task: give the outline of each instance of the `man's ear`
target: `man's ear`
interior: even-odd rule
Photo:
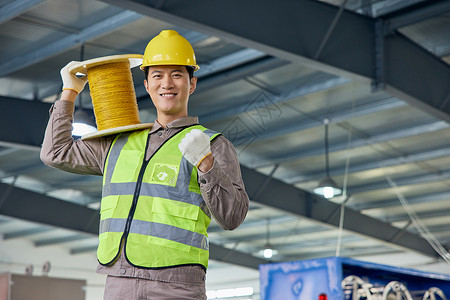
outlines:
[[[148,94],[148,83],[146,79],[144,79],[144,85],[147,92]]]
[[[195,91],[197,82],[197,76],[196,78],[195,76],[191,78],[190,81],[190,88],[189,95],[190,95]]]

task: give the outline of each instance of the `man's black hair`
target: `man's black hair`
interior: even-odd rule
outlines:
[[[192,79],[194,76],[194,72],[195,68],[191,66],[185,66],[187,71],[189,75],[189,79]],[[145,74],[145,78],[146,80],[148,79],[149,67],[145,67],[144,70]]]

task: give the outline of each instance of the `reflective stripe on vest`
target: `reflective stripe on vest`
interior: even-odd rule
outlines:
[[[126,238],[125,246],[127,259],[134,265],[149,268],[156,268],[187,264],[200,264],[207,267],[208,255],[208,243],[206,230],[210,221],[210,213],[201,195],[197,180],[197,170],[181,154],[178,148],[179,141],[192,129],[197,128],[209,135],[211,140],[219,134],[197,125],[185,129],[172,137],[156,151],[150,161],[144,161],[149,130],[122,134],[115,139],[107,157],[103,179],[103,194],[100,227],[100,242],[98,250],[99,263],[109,264],[118,257],[121,238]],[[141,174],[137,174],[141,167]]]
[[[204,235],[194,232],[172,226],[165,224],[137,220],[133,220],[129,233],[148,235],[151,230],[155,232],[156,235],[151,235],[157,237],[172,240],[205,250],[209,250],[207,239]],[[100,230],[111,232],[116,232],[123,233],[125,227],[126,219],[119,219],[109,218],[100,222]]]

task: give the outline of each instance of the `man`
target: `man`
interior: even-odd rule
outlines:
[[[198,125],[198,118],[188,116],[188,99],[196,88],[197,78],[192,75],[198,68],[192,46],[175,31],[165,30],[150,41],[146,49],[141,69],[145,71],[146,77],[144,83],[157,111],[157,119],[151,129],[131,132],[88,140],[73,140],[70,132],[75,98],[83,89],[87,79],[74,76],[68,72],[69,64],[61,70],[63,89],[61,98],[53,105],[41,152],[41,159],[45,164],[66,171],[82,174],[103,175],[104,180],[101,208],[99,246],[97,253],[99,264],[97,272],[108,275],[106,280],[104,299],[206,299],[205,276],[209,255],[206,229],[212,215],[224,230],[233,230],[242,223],[248,210],[249,200],[245,191],[236,154],[231,142],[221,135]]]

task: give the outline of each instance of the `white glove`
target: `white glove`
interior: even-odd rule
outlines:
[[[181,141],[178,146],[182,154],[189,162],[195,166],[198,166],[205,157],[211,154],[210,144],[210,140],[208,135],[198,129],[194,129],[188,133]]]
[[[63,84],[63,90],[72,90],[79,94],[84,88],[85,85],[88,80],[87,76],[79,77],[76,76],[76,75],[69,72],[69,68],[75,64],[80,63],[76,61],[71,61],[73,62],[68,63],[65,67],[61,69],[60,73],[62,78]]]

